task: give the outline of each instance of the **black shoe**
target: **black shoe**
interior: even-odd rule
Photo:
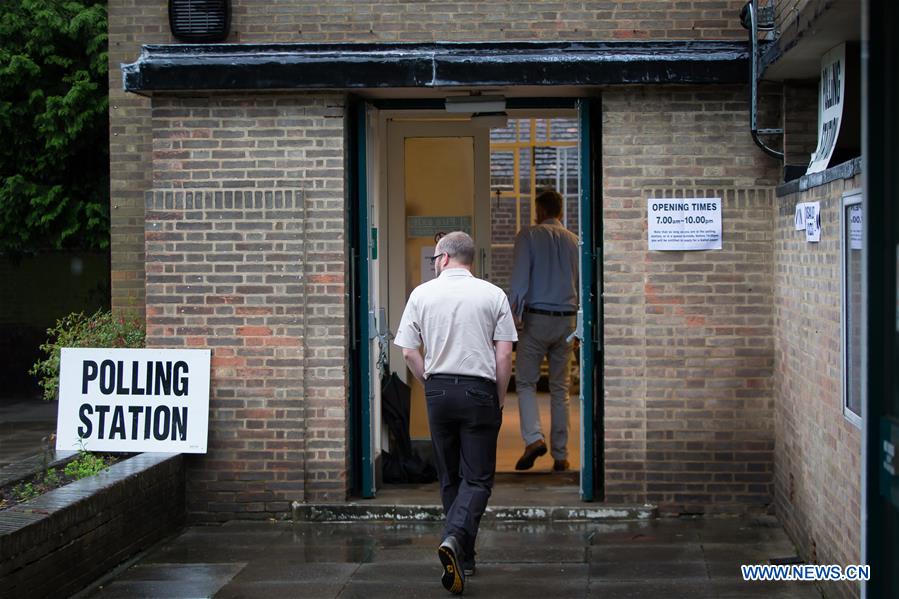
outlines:
[[[463,563],[463,571],[465,578],[467,578],[475,575],[477,570],[476,569],[476,565],[474,561],[469,562],[467,561]]]
[[[441,579],[444,588],[453,594],[459,595],[463,593],[465,578],[465,573],[461,563],[463,557],[460,544],[456,538],[449,534],[440,545],[438,549],[438,556],[443,566],[444,572]]]
[[[539,440],[527,445],[523,454],[516,464],[515,469],[520,471],[532,468],[536,459],[541,456],[547,454],[547,447],[543,439],[539,439]]]

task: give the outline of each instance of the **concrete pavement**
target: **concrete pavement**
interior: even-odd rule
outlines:
[[[735,598],[758,597],[802,599],[822,597],[814,583],[770,583],[742,582],[739,564],[765,564],[771,559],[793,557],[796,552],[775,519],[766,516],[749,518],[661,519],[613,522],[486,522],[478,539],[478,573],[466,582],[465,597],[515,598],[537,597],[541,599],[589,597],[616,598]],[[237,598],[364,598],[450,597],[439,583],[441,569],[435,554],[442,526],[438,523],[230,522],[220,526],[190,526],[79,596],[101,599],[180,598],[196,597]]]
[[[37,397],[31,398],[0,398],[0,467],[43,453],[42,440],[56,431],[57,402],[47,402]]]

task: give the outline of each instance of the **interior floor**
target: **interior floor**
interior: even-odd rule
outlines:
[[[581,503],[579,495],[580,439],[580,411],[577,397],[572,397],[569,406],[569,428],[568,459],[572,467],[567,472],[552,472],[553,461],[550,453],[538,458],[531,470],[520,472],[513,469],[523,450],[524,444],[521,438],[517,393],[508,393],[506,399],[503,422],[499,435],[497,453],[497,475],[490,506],[576,506]],[[437,483],[425,484],[384,484],[378,490],[375,498],[369,501],[375,504],[394,505],[428,505],[439,503],[439,491]],[[550,420],[550,398],[548,393],[537,393],[543,431],[548,436]]]
[[[499,435],[497,447],[497,472],[515,472],[515,464],[522,455],[525,445],[520,433],[520,413],[518,407],[518,397],[516,393],[509,393],[506,397],[503,420]],[[578,472],[580,463],[580,414],[578,397],[572,397],[569,402],[569,419],[568,458],[572,471]],[[542,428],[548,447],[550,442],[550,397],[548,393],[538,393],[538,402]],[[534,473],[547,473],[552,471],[553,459],[549,453],[537,459],[532,469],[524,472],[525,474]]]

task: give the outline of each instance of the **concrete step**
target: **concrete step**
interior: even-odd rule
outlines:
[[[533,505],[511,506],[489,506],[483,518],[488,521],[547,522],[648,520],[658,516],[657,505],[617,505],[581,503],[569,506],[545,506]],[[293,521],[322,522],[353,522],[376,521],[437,522],[443,519],[443,508],[438,505],[389,505],[360,502],[352,502],[341,504],[307,504],[294,502],[292,509]]]

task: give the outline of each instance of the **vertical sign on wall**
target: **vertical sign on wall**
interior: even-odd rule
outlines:
[[[844,99],[845,95],[846,45],[842,44],[827,52],[822,59],[821,76],[819,96],[818,144],[806,173],[810,174],[822,171],[827,168],[834,150],[841,126]]]

